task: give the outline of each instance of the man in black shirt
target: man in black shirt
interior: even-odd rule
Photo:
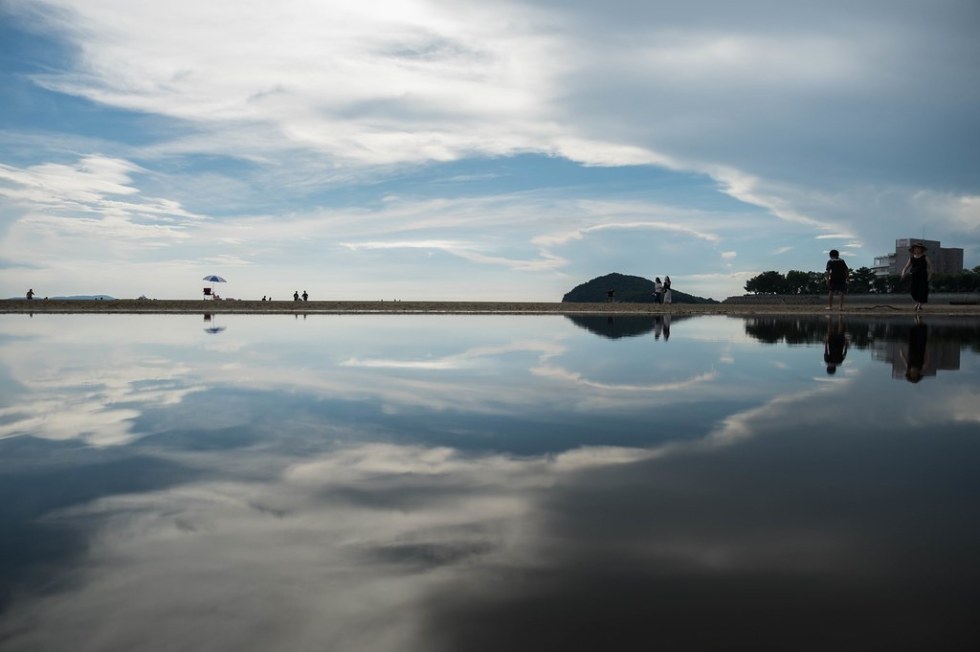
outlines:
[[[844,261],[840,259],[838,250],[834,249],[829,252],[830,258],[826,266],[826,277],[829,290],[827,310],[832,309],[834,292],[838,292],[840,296],[840,310],[843,310],[844,296],[850,270]]]

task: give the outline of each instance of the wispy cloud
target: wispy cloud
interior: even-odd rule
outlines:
[[[667,382],[638,384],[618,383],[608,383],[587,378],[583,374],[552,365],[540,365],[532,370],[535,375],[563,381],[577,385],[605,391],[614,392],[656,393],[686,391],[714,380],[719,376],[716,372],[708,372],[686,379]]]
[[[613,222],[582,227],[577,229],[561,233],[541,235],[533,240],[537,244],[554,246],[564,244],[572,240],[580,240],[589,234],[607,230],[654,230],[679,234],[692,237],[710,242],[718,242],[721,238],[714,233],[700,231],[694,228],[682,224],[654,221],[646,221],[644,222]]]
[[[536,260],[522,260],[490,255],[480,252],[477,244],[469,243],[438,241],[398,241],[384,242],[375,241],[358,243],[348,242],[340,243],[341,246],[352,251],[371,250],[419,249],[429,251],[442,251],[475,263],[501,266],[516,270],[529,271],[560,268],[568,262],[558,256],[552,255],[544,251],[540,252],[540,258]]]

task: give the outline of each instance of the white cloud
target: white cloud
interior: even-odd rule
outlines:
[[[57,200],[66,204],[92,204],[104,201],[107,195],[131,195],[138,191],[129,184],[133,173],[144,172],[140,167],[127,161],[104,157],[88,156],[71,165],[48,163],[20,169],[0,164],[0,181],[6,182],[8,189],[0,188],[0,195],[15,200],[27,200],[37,204]]]
[[[976,234],[980,229],[980,195],[971,194],[967,195],[944,192],[919,190],[912,195],[913,202],[923,213],[931,218],[940,217],[968,233]]]
[[[137,256],[140,252],[186,241],[191,237],[187,231],[201,221],[201,217],[186,210],[177,202],[164,198],[146,197],[133,182],[133,175],[145,173],[144,169],[126,160],[89,155],[72,164],[43,164],[22,168],[0,164],[0,196],[15,206],[25,206],[25,210],[5,235],[5,245],[21,255],[28,255],[36,262],[50,263],[84,256],[86,239],[101,243],[97,257],[105,261],[107,250],[123,256]]]
[[[64,27],[84,44],[83,67],[76,72],[38,76],[38,81],[52,90],[81,95],[100,103],[205,123],[236,124],[238,143],[287,149],[291,146],[311,147],[341,160],[369,163],[454,158],[474,149],[499,154],[521,148],[519,135],[522,122],[539,112],[548,83],[549,39],[526,28],[512,16],[475,6],[462,13],[417,0],[360,7],[341,2],[296,0],[262,7],[258,12],[240,11],[236,3],[216,2],[204,6],[183,0],[165,6],[99,0],[82,4],[68,1],[50,2],[68,9]],[[252,141],[241,133],[262,132],[279,136]],[[490,127],[489,118],[511,121],[511,128]],[[472,120],[481,120],[489,129],[470,129]]]
[[[164,225],[179,224],[201,217],[187,211],[174,201],[161,198],[143,197],[139,189],[132,184],[132,176],[148,172],[127,160],[97,156],[87,156],[70,165],[49,163],[22,168],[0,164],[0,196],[13,202],[43,208],[57,215],[93,215],[96,219],[113,220],[133,224],[134,229],[146,225]],[[133,197],[128,202],[116,197]]]

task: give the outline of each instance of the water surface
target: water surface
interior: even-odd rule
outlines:
[[[970,319],[736,318],[401,315],[34,315],[0,315],[0,650],[359,650],[865,649],[977,649],[974,614],[980,606],[980,323]]]

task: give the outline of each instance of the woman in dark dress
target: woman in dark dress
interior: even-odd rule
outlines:
[[[908,272],[910,276],[910,292],[913,299],[916,303],[915,310],[920,311],[923,303],[928,303],[929,283],[932,273],[931,263],[925,254],[927,248],[920,243],[914,243],[909,249],[911,256],[901,272],[902,280]]]

